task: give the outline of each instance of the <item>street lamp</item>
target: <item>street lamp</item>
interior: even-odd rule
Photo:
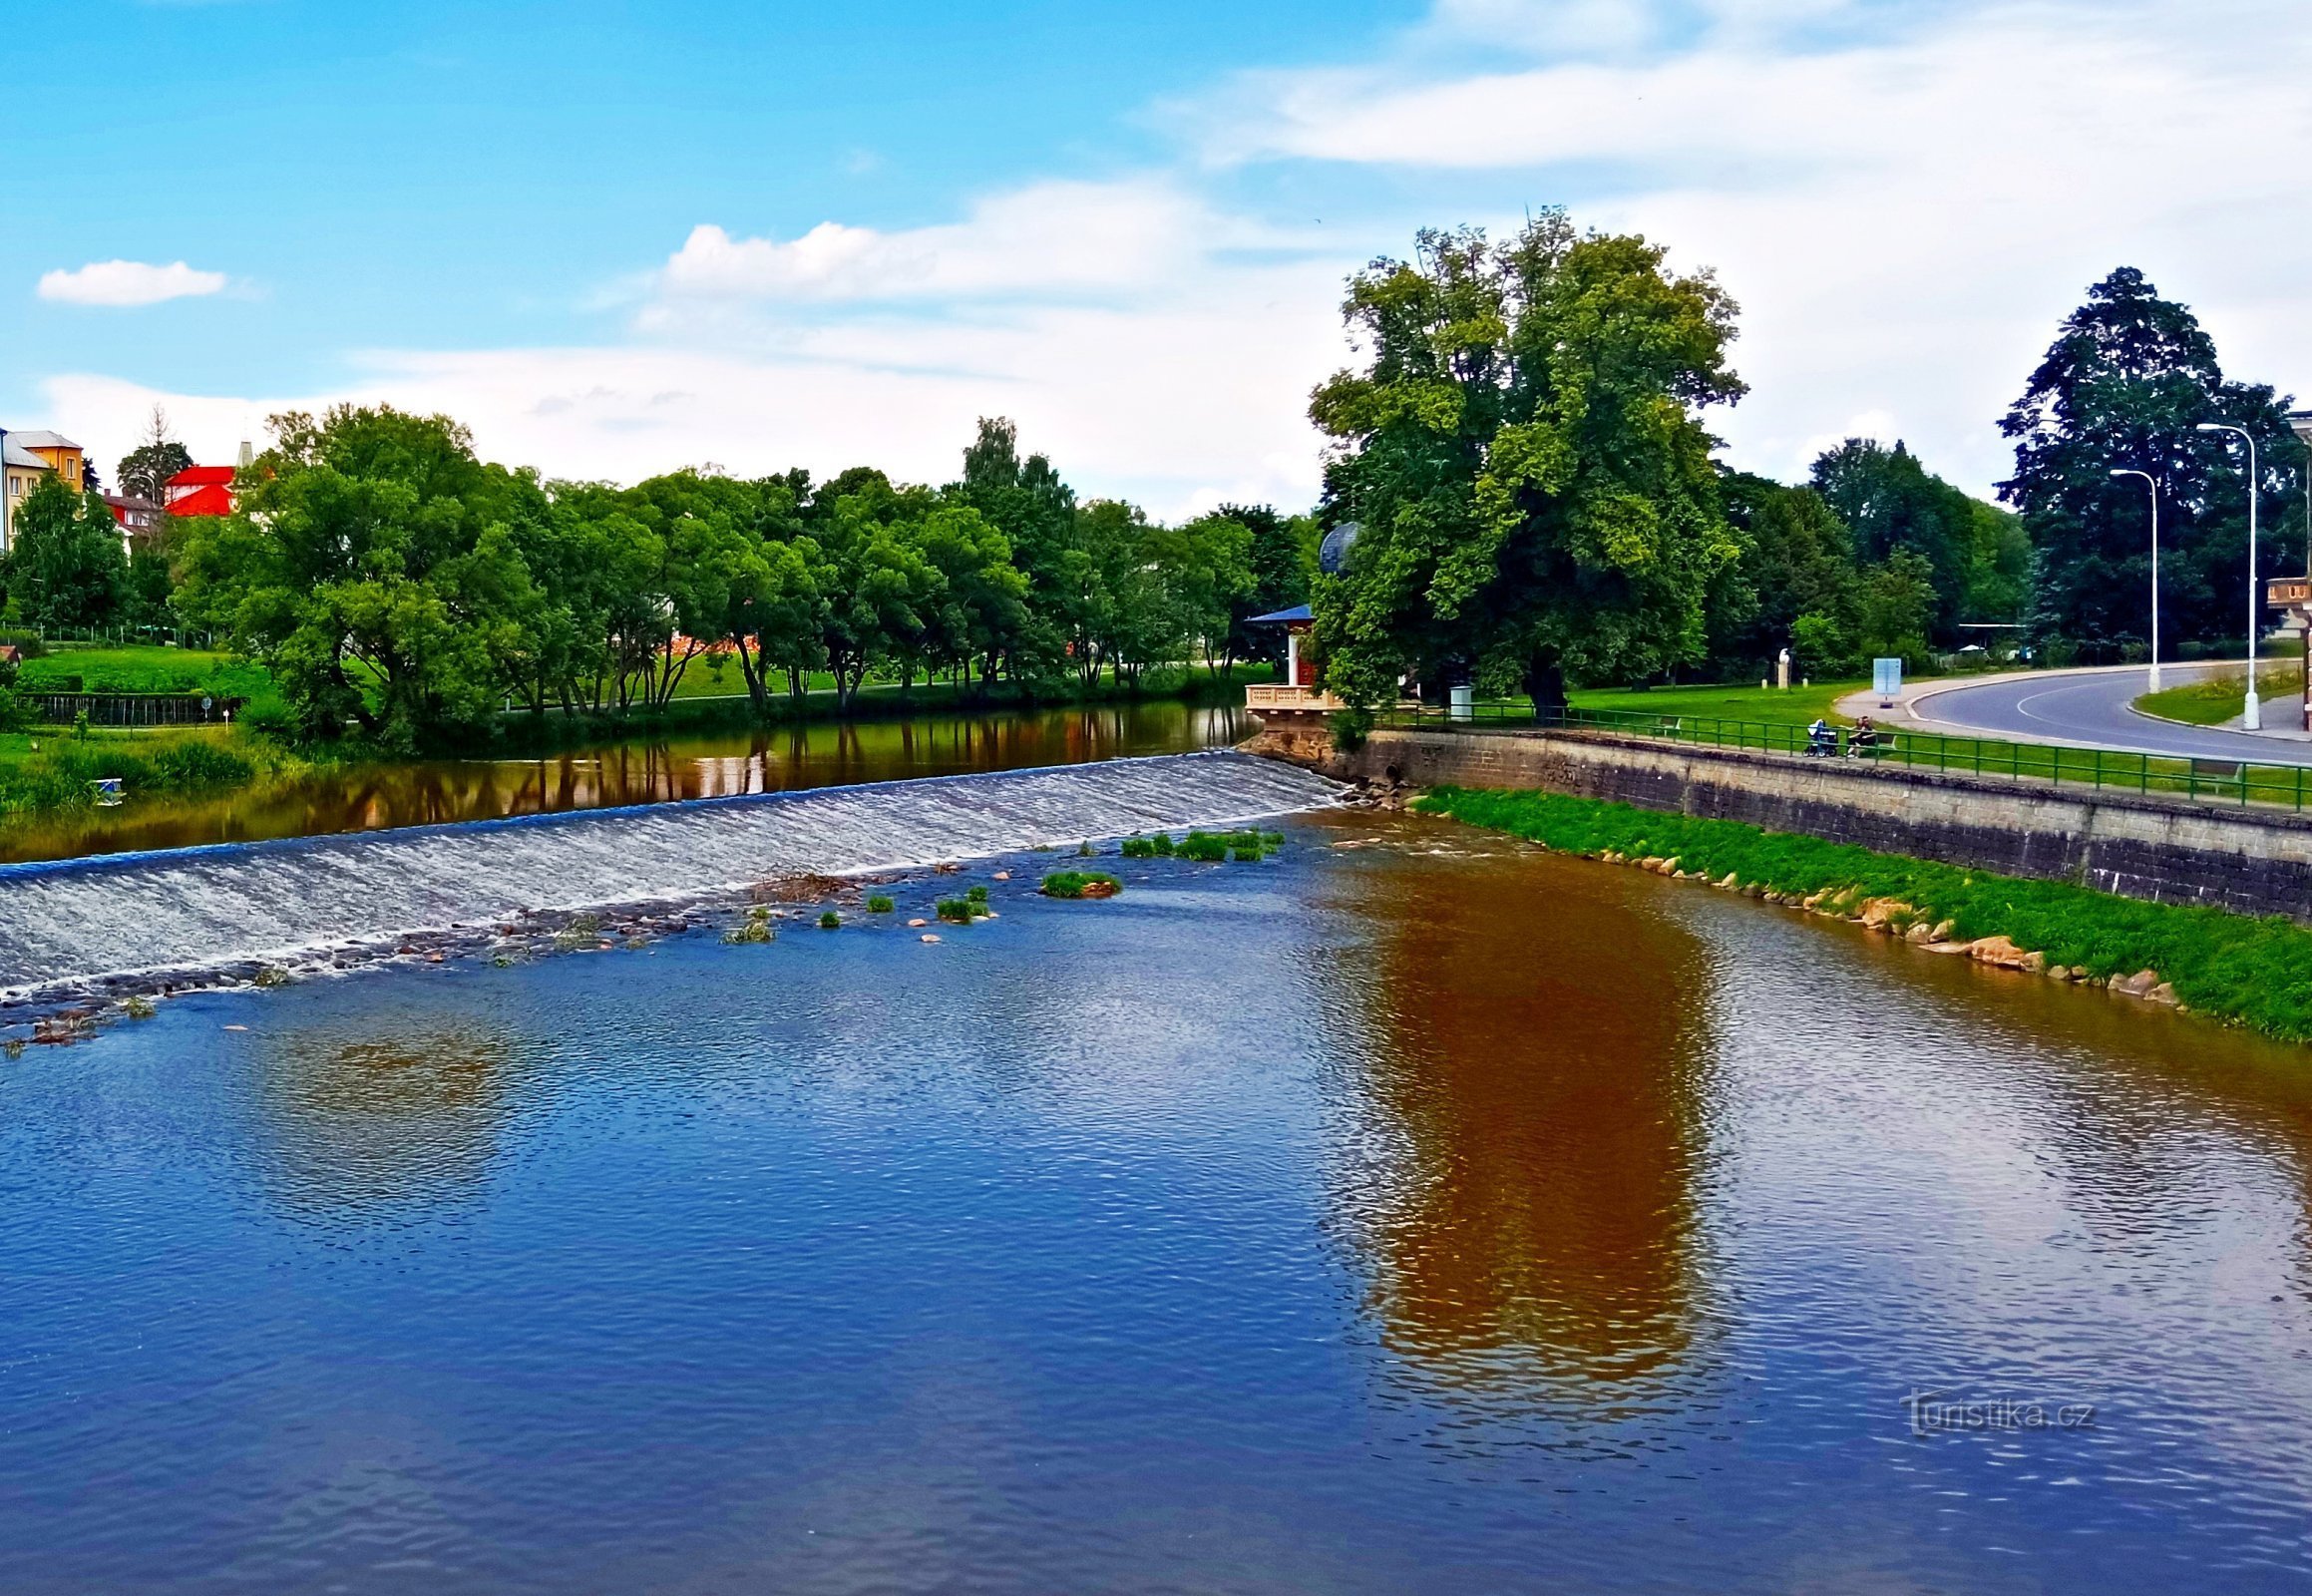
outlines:
[[[2194,428],[2201,433],[2230,432],[2238,434],[2247,444],[2249,460],[2248,483],[2249,523],[2248,594],[2248,646],[2247,679],[2242,725],[2248,731],[2260,730],[2260,711],[2255,678],[2255,651],[2261,607],[2256,561],[2258,480],[2254,439],[2246,429],[2233,424],[2201,423]]]
[[[2150,586],[2151,607],[2148,691],[2155,693],[2162,690],[2158,656],[2159,614],[2157,524],[2157,492],[2155,479],[2144,471],[2128,469],[2114,469],[2109,473],[2113,478],[2135,477],[2144,481],[2149,492],[2151,548]]]

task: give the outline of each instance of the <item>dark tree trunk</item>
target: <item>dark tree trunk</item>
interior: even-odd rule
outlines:
[[[1543,720],[1562,718],[1568,702],[1563,668],[1554,660],[1537,657],[1529,661],[1525,674],[1525,689],[1533,704],[1537,717]]]

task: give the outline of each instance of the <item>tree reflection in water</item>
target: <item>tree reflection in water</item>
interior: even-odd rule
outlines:
[[[252,1059],[255,1100],[266,1156],[265,1177],[290,1211],[312,1219],[369,1221],[407,1217],[461,1203],[478,1192],[496,1150],[497,1137],[514,1096],[515,1050],[505,1038],[463,1030],[421,1029],[359,1039],[291,1032],[260,1041]]]
[[[120,808],[24,818],[0,827],[0,861],[8,862],[482,820],[515,816],[1184,752],[1234,743],[1251,730],[1242,710],[1154,700],[1139,704],[855,722],[832,721],[645,736],[530,757],[329,763],[291,778],[211,798],[133,800]]]
[[[1345,874],[1345,910],[1366,930],[1345,962],[1320,976],[1341,1050],[1352,1063],[1341,1200],[1350,1234],[1370,1273],[1370,1310],[1405,1376],[1435,1394],[1600,1419],[1644,1408],[1693,1348],[1702,1286],[1697,1233],[1710,971],[1706,953],[1685,930],[1647,909],[1627,879],[1494,843],[1458,841],[1486,858],[1368,856],[1366,867]]]

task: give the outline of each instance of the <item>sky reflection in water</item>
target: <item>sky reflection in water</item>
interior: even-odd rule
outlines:
[[[1436,823],[1328,816],[1263,867],[1134,863],[1114,904],[1054,905],[1028,896],[1035,858],[992,887],[1002,918],[927,947],[900,926],[789,930],[768,949],[696,939],[504,971],[451,967],[189,999],[83,1047],[34,1049],[0,1070],[1,1588],[465,1590],[1278,1589],[2288,1589],[2303,1579],[2312,1397],[2305,1220],[2312,1099],[2301,1057],[2091,995],[1974,970],[1678,883],[1529,853]],[[2092,1428],[1913,1436],[1900,1398],[1937,1381],[1959,1393],[2095,1402]],[[961,885],[942,877],[901,889],[902,916]]]

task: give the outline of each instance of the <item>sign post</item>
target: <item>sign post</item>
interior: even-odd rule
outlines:
[[[1902,684],[1902,660],[1898,657],[1880,657],[1873,660],[1874,689],[1880,700],[1880,708],[1892,708],[1894,699],[1900,693]]]

